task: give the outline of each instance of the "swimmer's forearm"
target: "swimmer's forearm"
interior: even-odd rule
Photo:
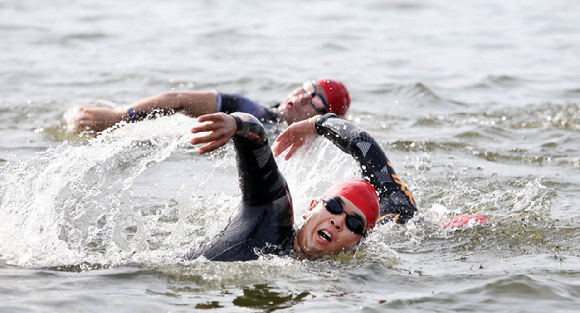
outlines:
[[[276,199],[284,198],[283,203],[288,203],[290,197],[287,184],[277,165],[268,142],[268,136],[263,126],[259,120],[252,115],[247,113],[235,112],[230,115],[236,119],[237,129],[233,138],[234,146],[236,151],[240,185],[243,202],[253,206],[258,205],[266,205],[271,206]],[[292,216],[291,208],[288,215]]]
[[[315,129],[318,135],[325,137],[334,143],[341,150],[352,155],[356,152],[352,150],[353,145],[353,141],[351,137],[351,129],[360,128],[356,125],[339,118],[334,114],[328,113],[314,121]]]
[[[234,136],[234,141],[239,148],[243,149],[244,146],[252,148],[257,148],[262,147],[268,145],[268,137],[263,125],[257,118],[250,114],[246,113],[239,112],[235,112],[231,114],[236,120],[237,125],[237,129]]]
[[[123,120],[128,122],[143,119],[153,113],[158,113],[162,115],[170,115],[179,112],[195,118],[202,115],[216,113],[217,109],[217,96],[215,92],[211,91],[193,91],[189,92],[174,92],[161,94],[140,100],[132,104],[130,108],[134,110],[135,116],[132,120],[127,109],[116,110],[117,114],[122,115]]]

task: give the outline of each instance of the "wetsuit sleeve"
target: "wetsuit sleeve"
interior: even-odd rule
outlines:
[[[385,153],[374,139],[366,131],[354,124],[348,121],[339,118],[334,114],[329,113],[318,119],[316,123],[316,129],[318,134],[324,136],[330,140],[338,147],[355,158],[361,167],[364,179],[371,183],[378,193],[380,208],[379,222],[383,223],[387,221],[393,220],[399,223],[404,223],[412,217],[416,211],[416,206],[415,201],[407,187],[396,174],[392,166]]]
[[[240,94],[234,94],[218,93],[218,105],[220,112],[230,114],[236,112],[242,112],[251,114],[263,123],[268,122],[277,122],[278,118],[277,111],[277,107],[269,108],[263,106]]]
[[[243,202],[252,205],[260,205],[269,203],[287,194],[287,183],[279,170],[272,153],[271,148],[268,144],[268,139],[267,134],[263,126],[255,117],[250,114],[244,113],[233,113],[232,115],[237,121],[237,130],[233,138],[237,156],[240,185],[243,197]]]

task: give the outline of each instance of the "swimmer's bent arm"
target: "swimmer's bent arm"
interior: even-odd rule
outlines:
[[[230,114],[236,119],[237,125],[237,130],[233,138],[234,144],[236,149],[240,184],[244,202],[250,205],[261,205],[270,203],[282,197],[286,197],[290,203],[290,197],[286,181],[279,170],[269,145],[267,134],[263,126],[258,119],[250,114],[237,112]]]
[[[354,124],[348,121],[339,118],[333,114],[327,114],[317,119],[315,127],[318,134],[324,136],[330,140],[338,147],[345,152],[350,154],[358,161],[363,173],[363,177],[371,183],[379,194],[380,210],[379,222],[385,222],[390,220],[394,220],[399,223],[404,223],[412,217],[416,211],[415,201],[407,187],[396,174],[384,152],[375,140],[366,131]]]
[[[223,261],[243,261],[257,259],[260,253],[279,253],[290,249],[294,238],[292,205],[286,182],[278,169],[268,142],[268,138],[265,129],[255,116],[244,113],[234,113],[230,115],[223,113],[216,113],[198,117],[200,124],[192,127],[192,133],[197,134],[191,141],[192,145],[207,144],[197,149],[202,154],[217,149],[233,138],[237,157],[240,185],[243,197],[241,209],[233,216],[224,230],[205,247],[193,249],[185,258],[191,259],[202,255],[210,260]]]

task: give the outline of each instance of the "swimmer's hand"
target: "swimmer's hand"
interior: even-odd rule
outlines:
[[[237,123],[234,117],[224,113],[217,113],[213,114],[203,115],[197,118],[198,122],[205,123],[192,127],[191,132],[195,134],[199,133],[208,132],[210,133],[194,138],[190,140],[192,145],[208,143],[197,150],[201,154],[213,151],[226,144],[234,135],[237,130]]]
[[[124,116],[127,115],[127,111],[123,110],[115,110],[108,108],[95,107],[93,108],[87,108],[79,107],[74,121],[69,121],[69,126],[73,132],[78,133],[83,132],[87,132],[95,134],[103,131],[122,121]]]
[[[289,127],[281,134],[276,139],[272,149],[275,157],[279,156],[282,153],[289,148],[289,150],[285,157],[285,160],[289,160],[296,151],[299,148],[309,142],[317,136],[315,125],[316,121],[321,116],[314,116],[314,117],[293,124]]]
[[[472,214],[468,215],[460,215],[456,216],[451,220],[446,223],[443,227],[444,229],[455,228],[460,228],[466,225],[467,225],[471,222],[473,225],[478,224],[484,224],[489,222],[488,218],[481,214]]]

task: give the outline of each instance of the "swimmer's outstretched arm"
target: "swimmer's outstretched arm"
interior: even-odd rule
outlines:
[[[181,92],[165,93],[140,100],[132,104],[129,108],[117,109],[94,107],[96,108],[89,108],[79,107],[80,115],[75,126],[75,132],[87,131],[94,132],[101,132],[114,125],[122,121],[131,122],[142,120],[152,113],[158,113],[162,115],[168,115],[180,112],[193,117],[197,117],[203,115],[217,112],[217,94],[213,91],[193,91],[189,92]]]

